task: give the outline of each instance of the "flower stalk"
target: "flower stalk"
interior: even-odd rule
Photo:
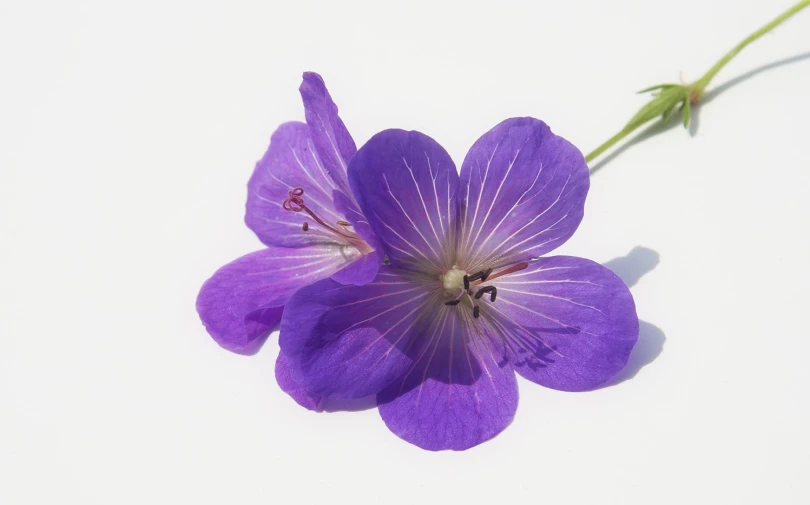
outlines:
[[[591,161],[643,125],[660,116],[662,121],[668,121],[677,108],[682,116],[684,127],[688,127],[691,116],[691,106],[697,104],[703,96],[706,89],[718,72],[741,51],[748,45],[773,29],[806,7],[810,6],[810,0],[802,0],[770,22],[748,36],[728,52],[700,78],[691,84],[665,84],[649,87],[638,93],[653,91],[653,98],[627,123],[623,129],[585,156],[586,163]]]

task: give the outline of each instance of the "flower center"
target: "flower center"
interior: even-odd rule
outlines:
[[[282,209],[293,212],[306,212],[312,219],[316,223],[320,226],[322,230],[333,236],[340,242],[345,243],[354,247],[362,254],[366,254],[373,251],[373,248],[354,232],[349,230],[351,223],[342,220],[336,221],[334,225],[329,224],[320,216],[311,209],[305,205],[302,195],[304,194],[304,189],[300,187],[296,187],[288,192],[288,198],[283,201]],[[306,232],[310,229],[309,223],[305,220],[302,224],[302,230]]]
[[[445,291],[445,295],[454,297],[458,294],[460,290],[463,290],[464,282],[464,278],[467,277],[467,272],[463,270],[459,269],[457,265],[453,265],[452,269],[443,275],[441,277],[442,284]]]
[[[497,295],[497,288],[492,285],[481,285],[486,281],[527,268],[529,263],[523,262],[509,267],[494,274],[492,267],[471,275],[455,265],[440,278],[444,291],[445,298],[452,298],[443,304],[449,306],[456,306],[466,299],[468,303],[464,303],[472,308],[474,318],[480,317],[479,301],[485,294],[489,294],[489,302],[495,302]]]

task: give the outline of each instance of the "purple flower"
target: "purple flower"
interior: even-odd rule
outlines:
[[[250,354],[257,351],[280,320],[285,305],[296,290],[321,279],[331,278],[338,283],[362,284],[373,280],[382,262],[383,253],[349,190],[346,166],[357,150],[321,77],[314,73],[305,73],[300,88],[308,123],[292,122],[282,124],[272,136],[268,150],[257,164],[249,182],[245,221],[267,247],[242,257],[222,267],[203,285],[196,302],[198,313],[207,330],[219,345],[236,353]],[[276,375],[282,387],[304,406],[314,408],[318,398],[301,390],[290,380],[284,357],[280,355],[276,365]]]
[[[638,336],[638,321],[630,291],[615,274],[593,261],[567,256],[541,257],[567,240],[579,225],[589,184],[588,169],[579,150],[534,118],[515,118],[504,121],[480,138],[467,154],[459,176],[447,152],[432,139],[418,132],[388,130],[375,135],[350,162],[349,178],[354,194],[389,259],[372,282],[359,287],[324,279],[298,291],[287,304],[281,325],[280,344],[290,363],[291,377],[307,392],[333,398],[356,398],[376,394],[381,416],[393,433],[420,447],[432,450],[470,448],[502,432],[514,416],[518,398],[515,372],[534,383],[566,391],[590,390],[604,383],[624,367]]]

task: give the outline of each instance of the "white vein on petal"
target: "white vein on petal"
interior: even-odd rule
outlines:
[[[356,322],[342,331],[345,332],[362,324],[372,321],[385,314],[405,305],[407,305],[419,299],[429,296],[430,292],[423,292],[416,296],[398,304],[392,306],[381,312],[376,313],[372,316],[364,320]],[[406,318],[418,310],[422,306],[418,306],[410,312],[394,325],[389,328],[385,333],[381,334],[377,340],[381,338],[389,332]],[[345,307],[345,305],[339,307]]]
[[[392,227],[386,223],[378,213],[375,210],[374,213],[379,222],[398,238],[410,247],[412,251],[419,253],[425,260],[440,270],[442,266],[437,262],[438,258],[434,259],[429,257],[420,249],[415,246],[402,236]],[[387,241],[389,246],[401,252],[405,255],[411,258],[413,262],[418,266],[422,262],[415,257],[414,254],[394,245],[389,241]]]
[[[537,192],[525,202],[521,203],[523,199],[535,186],[540,175],[543,171],[542,163],[537,171],[536,177],[532,183],[521,195],[504,215],[501,219],[495,226],[491,228],[486,238],[478,244],[474,252],[470,255],[471,261],[479,254],[486,244],[500,227],[503,223],[517,207],[531,200],[541,193],[548,184],[548,182]]]
[[[530,296],[554,299],[573,304],[574,305],[594,310],[600,313],[604,313],[596,307],[582,303],[577,302],[568,298],[561,297],[545,293],[528,292],[512,289],[500,287],[504,284],[499,284],[498,292],[508,292]]]
[[[383,179],[385,182],[387,189],[387,191],[390,196],[396,203],[413,228],[435,256],[436,259],[439,260],[440,256],[433,247],[430,243],[424,236],[421,231],[402,205],[400,201],[396,198],[391,190],[385,174],[382,174]],[[421,199],[421,193],[420,196]]]
[[[342,156],[338,149],[337,144],[336,138],[333,140],[329,133],[332,129],[331,127],[327,128],[325,123],[319,112],[315,111],[316,115],[321,123],[324,132],[335,154],[336,159],[338,163],[343,171],[343,173],[347,173],[347,168]]]
[[[603,285],[588,281],[576,280],[548,280],[526,281],[520,281],[516,282],[507,280],[512,277],[518,277],[515,275],[510,275],[499,281],[498,286],[524,285],[537,284],[553,284],[564,283],[585,284],[600,287],[604,287]],[[531,273],[538,273],[536,272],[528,272]],[[574,266],[569,268],[575,268]]]
[[[541,336],[529,330],[524,326],[516,321],[507,314],[491,304],[490,308],[498,313],[512,324],[519,328],[530,338],[538,341],[545,347],[554,353],[561,357],[565,357],[561,353],[548,344]],[[542,317],[554,321],[571,334],[569,326],[561,323],[538,313]],[[508,334],[510,330],[504,326],[502,326],[505,336],[512,338]],[[531,311],[519,305],[507,301],[507,302],[520,308]],[[517,343],[521,343],[518,339]],[[527,351],[531,352],[530,350],[526,349]]]
[[[431,177],[433,188],[436,204],[437,213],[439,218],[439,223],[442,231],[442,235],[446,237],[446,232],[444,228],[444,221],[441,215],[441,210],[438,193],[438,190],[436,186],[436,181],[439,175],[438,171],[434,177],[431,161],[428,153],[424,151],[428,165],[429,172]],[[449,195],[449,179],[447,186]],[[447,217],[449,221],[450,215],[448,212]],[[440,244],[442,242],[440,239]]]
[[[479,180],[479,194],[476,201],[475,210],[472,221],[469,226],[470,229],[474,228],[478,213],[483,193],[484,186],[488,177],[489,170],[491,163],[500,144],[500,141],[494,148],[486,166],[484,178]],[[466,249],[469,245],[467,239],[468,237],[464,236],[463,248]],[[469,207],[469,200],[465,209],[465,215],[468,211]],[[472,180],[472,173],[470,173],[470,178],[468,182],[468,187]],[[480,177],[480,165],[477,165],[477,170]],[[467,225],[465,217],[465,225]]]
[[[340,305],[338,305],[329,308],[329,311],[350,306],[373,301],[414,291],[421,289],[420,285],[406,290],[391,292],[387,292],[381,295],[376,296],[360,300],[356,300],[351,302]],[[350,288],[355,288],[355,286],[345,286],[339,289]]]
[[[528,308],[524,306],[510,301],[506,298],[498,298],[508,304],[514,306],[531,313],[553,322],[559,326],[564,329],[569,330],[569,334],[576,334],[570,331],[571,326],[561,322],[544,314],[535,311]],[[579,332],[595,337],[599,337],[597,335],[587,332],[579,328]],[[496,309],[499,312],[503,314],[500,310]],[[491,306],[494,308],[494,305]]]
[[[550,205],[522,227],[508,237],[502,242],[495,247],[496,249],[502,246],[509,240],[513,238],[523,230],[544,216],[548,212],[556,206],[561,200],[562,195],[570,180],[570,174],[553,203]]]
[[[443,243],[436,230],[432,221],[430,212],[428,210],[419,185],[415,178],[413,171],[406,159],[402,156],[402,160],[406,167],[410,175],[415,187],[424,211],[426,219],[431,228],[432,231],[437,240],[437,246],[439,246]],[[441,216],[439,216],[440,220],[441,222]],[[387,185],[387,178],[386,183]],[[437,212],[438,214],[438,207]]]
[[[320,260],[299,265],[295,265],[283,267],[261,272],[254,272],[247,274],[251,276],[256,275],[264,275],[297,269],[301,269],[312,266],[319,265],[326,263],[336,263],[346,261],[346,258],[336,255],[325,256]],[[309,271],[304,274],[305,278],[311,276],[317,272],[323,271],[324,269],[314,271]]]
[[[309,171],[301,161],[298,156],[295,149],[290,145],[288,145],[296,161],[299,166],[307,175],[314,185],[318,188],[325,194],[329,194],[318,182]]]
[[[495,194],[493,198],[490,199],[490,205],[480,225],[477,230],[476,235],[472,239],[468,245],[471,246],[476,243],[490,216],[493,208],[507,179],[508,179],[512,169],[522,149],[528,141],[528,138],[521,147],[517,149],[514,156],[510,162],[506,172],[501,179]]]

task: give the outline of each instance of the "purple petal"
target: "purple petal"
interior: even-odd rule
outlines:
[[[415,366],[400,380],[388,387],[378,395],[379,410],[384,421],[392,432],[407,441],[427,450],[464,450],[490,439],[506,428],[513,418],[517,407],[518,396],[515,375],[507,361],[494,359],[496,355],[479,336],[471,333],[465,326],[458,308],[446,309],[431,333],[426,334],[430,343]]]
[[[308,125],[296,122],[282,124],[271,138],[270,145],[265,155],[257,164],[248,185],[248,196],[246,208],[245,222],[257,235],[262,242],[270,246],[300,247],[320,242],[334,240],[334,236],[315,224],[305,212],[284,211],[282,204],[291,189],[298,187],[304,188],[303,200],[306,205],[330,224],[345,218],[334,207],[333,192],[337,187],[316,155],[314,144]],[[305,221],[309,221],[309,231],[303,231],[301,227]]]
[[[377,274],[382,264],[381,258],[376,253],[370,253],[359,257],[358,259],[336,273],[332,275],[332,279],[342,284],[350,284],[363,285],[373,281]]]
[[[328,92],[321,76],[312,72],[304,72],[302,84],[299,89],[304,103],[307,124],[310,126],[313,139],[319,156],[324,166],[337,186],[348,194],[348,185],[346,177],[348,161],[353,157],[356,151],[355,143],[338,114],[338,109]]]
[[[319,410],[319,408],[322,397],[311,393],[302,388],[299,384],[295,382],[290,373],[289,364],[284,354],[280,352],[276,361],[275,368],[275,376],[278,383],[282,390],[301,406],[309,410]]]
[[[420,133],[397,130],[386,130],[372,137],[357,153],[350,164],[349,179],[364,215],[381,241],[392,265],[423,272],[442,273],[452,268],[454,235],[451,227],[457,214],[456,195],[458,188],[458,177],[453,163],[446,151],[432,139]]]
[[[412,359],[406,354],[415,328],[426,308],[430,307],[433,294],[422,285],[414,283],[389,268],[383,267],[374,282],[362,286],[344,285],[332,280],[321,281],[298,291],[287,304],[281,325],[280,346],[290,362],[292,377],[308,391],[327,397],[340,399],[361,398],[378,392],[402,375],[412,363]]]
[[[342,284],[356,284],[361,285],[373,281],[384,259],[384,252],[382,247],[367,221],[353,200],[340,191],[334,191],[333,194],[336,207],[339,213],[345,216],[347,221],[352,224],[352,228],[368,245],[374,249],[374,253],[365,255],[360,259],[331,277]]]
[[[491,281],[497,288],[497,300],[485,306],[486,316],[496,322],[509,348],[509,360],[519,374],[532,381],[551,388],[569,391],[579,391],[592,389],[606,382],[624,367],[638,336],[638,321],[631,293],[618,276],[603,266],[582,258],[558,256],[533,261],[526,270],[504,276]]]
[[[462,164],[460,194],[462,198],[460,253],[459,262],[471,271],[523,261],[543,254],[559,246],[573,234],[582,219],[585,200],[589,185],[589,176],[587,166],[580,151],[566,140],[553,134],[544,122],[531,118],[512,118],[504,121],[485,134],[473,145]]]
[[[252,354],[259,349],[272,329],[280,320],[283,307],[296,290],[306,285],[331,275],[352,261],[354,257],[345,257],[342,248],[327,246],[314,246],[297,249],[279,247],[261,250],[242,257],[222,267],[203,285],[198,295],[196,306],[201,319],[207,330],[218,344],[231,351],[243,354]]]

